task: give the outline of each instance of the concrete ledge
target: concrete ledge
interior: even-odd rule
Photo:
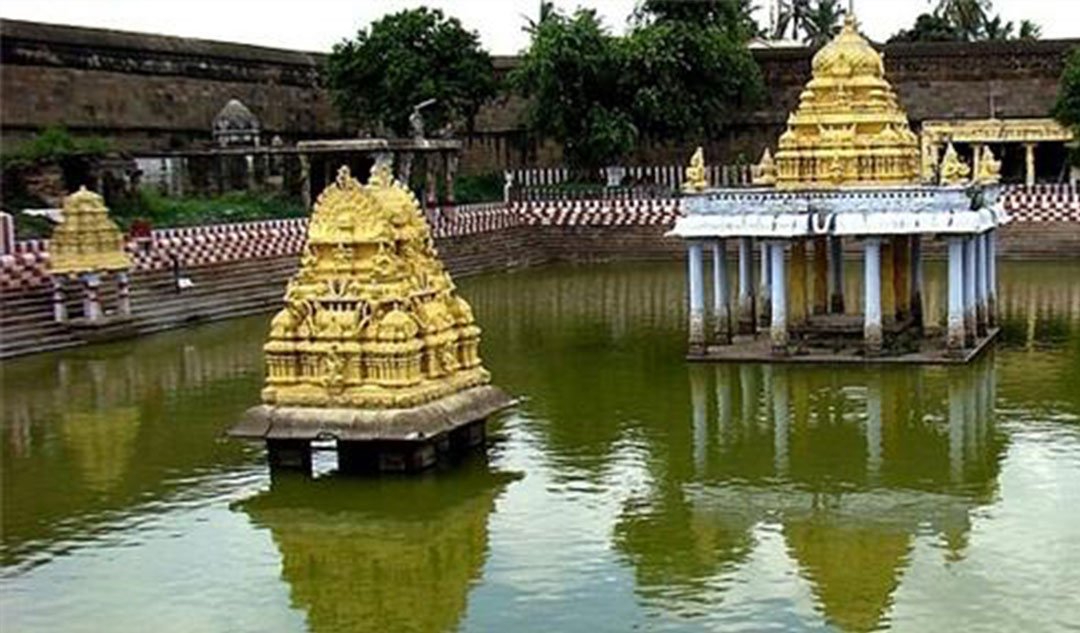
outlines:
[[[731,345],[710,345],[700,351],[692,349],[686,356],[687,360],[695,362],[728,362],[732,363],[755,362],[789,364],[861,364],[884,365],[911,364],[934,365],[950,365],[965,364],[977,358],[1000,334],[1000,328],[992,328],[987,335],[978,339],[973,347],[955,355],[946,349],[941,339],[931,339],[917,351],[894,355],[867,356],[860,347],[850,346],[838,351],[814,347],[798,348],[793,345],[789,354],[781,355],[772,353],[768,337],[737,337]]]
[[[248,410],[240,422],[227,431],[228,436],[238,438],[273,440],[300,440],[333,439],[343,442],[369,442],[382,441],[405,442],[428,442],[456,429],[486,418],[515,404],[516,400],[497,387],[486,385],[469,389],[420,406],[406,409],[375,410],[258,405]]]

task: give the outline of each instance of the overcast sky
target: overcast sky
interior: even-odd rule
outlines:
[[[494,54],[514,54],[528,43],[522,28],[527,17],[536,17],[541,0],[5,0],[0,7],[0,17],[175,35],[314,51],[328,51],[332,45],[387,13],[422,5],[438,7],[460,19],[467,28],[479,31],[484,46]],[[1080,37],[1080,0],[993,0],[994,10],[1008,20],[1031,19],[1042,26],[1045,38]],[[931,9],[931,0],[855,0],[855,7],[865,32],[874,40],[883,40],[898,30],[910,26],[918,14]],[[638,0],[600,0],[586,3],[578,0],[555,0],[558,7],[570,10],[582,5],[596,8],[613,31],[620,31]],[[767,22],[766,0],[754,0],[760,8],[756,14],[760,23]]]

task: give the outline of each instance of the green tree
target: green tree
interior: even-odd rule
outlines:
[[[935,14],[945,19],[959,31],[965,40],[979,39],[991,8],[991,0],[937,0]]]
[[[510,79],[516,90],[529,100],[526,115],[531,133],[554,140],[562,145],[566,161],[575,168],[604,166],[616,161],[633,147],[638,133],[626,106],[627,101],[621,90],[621,78],[625,63],[624,50],[619,41],[608,33],[592,10],[579,9],[571,17],[549,8],[542,12],[541,19],[527,27],[531,41]]]
[[[1080,139],[1080,46],[1072,50],[1067,60],[1060,79],[1058,95],[1051,114],[1063,125],[1073,130],[1073,139]],[[1080,151],[1075,146],[1072,151],[1073,164],[1080,164]]]
[[[471,125],[473,117],[483,102],[494,95],[496,86],[491,58],[480,46],[477,33],[465,30],[457,19],[445,17],[441,11],[422,7],[389,15],[372,24],[369,30],[361,29],[355,38],[335,45],[328,61],[328,82],[335,105],[347,121],[385,129],[403,135],[409,131],[409,117],[414,106],[429,99],[436,99],[435,103],[423,111],[428,130],[463,121]]]
[[[694,24],[701,26],[718,27],[735,39],[745,40],[764,33],[753,17],[754,8],[751,0],[700,0],[689,2],[685,0],[644,0],[635,13],[635,20],[639,25],[649,23],[671,23]]]
[[[1040,38],[1042,33],[1041,26],[1034,22],[1028,19],[1021,19],[1018,37],[1023,40],[1035,40]]]
[[[1004,21],[1000,15],[995,15],[992,19],[988,18],[984,23],[979,35],[979,39],[993,41],[1001,41],[1013,39],[1014,25],[1011,21]]]
[[[776,21],[773,32],[769,35],[774,39],[783,39],[790,27],[791,33],[791,39],[796,40],[800,39],[800,33],[805,33],[807,18],[811,12],[811,0],[779,0]]]
[[[629,33],[625,40],[627,66],[624,78],[635,121],[643,136],[652,139],[672,140],[699,139],[717,135],[737,113],[757,104],[764,91],[759,69],[745,44],[748,33],[736,24],[717,22],[698,22],[663,18],[640,24]]]
[[[892,36],[888,42],[925,42],[948,41],[960,41],[964,39],[960,31],[945,18],[935,14],[924,13],[918,16],[912,29],[902,30]]]
[[[827,43],[839,30],[841,21],[846,12],[840,5],[839,0],[818,0],[811,8],[804,20],[804,29],[806,33],[805,41],[813,46],[821,46]]]

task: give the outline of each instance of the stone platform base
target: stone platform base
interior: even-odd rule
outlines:
[[[767,335],[735,337],[731,345],[711,345],[701,349],[692,349],[686,358],[691,361],[714,362],[822,363],[875,364],[933,364],[940,365],[968,363],[978,357],[1000,333],[1000,328],[991,328],[985,336],[979,338],[972,347],[954,352],[946,348],[943,336],[931,333],[919,342],[918,348],[908,352],[893,354],[867,355],[861,345],[848,345],[840,348],[818,347],[793,343],[785,353],[774,352]]]
[[[336,440],[340,471],[413,472],[434,465],[439,459],[482,444],[485,437],[485,422],[490,416],[515,404],[515,400],[496,387],[487,385],[469,389],[420,406],[403,409],[346,409],[260,405],[249,409],[242,420],[226,432],[229,437],[266,440],[271,468],[297,468],[311,472],[311,440]]]

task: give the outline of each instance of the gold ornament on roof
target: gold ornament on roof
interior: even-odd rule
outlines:
[[[693,154],[689,164],[685,171],[685,180],[683,184],[683,190],[686,192],[701,192],[706,188],[708,183],[703,148],[698,147]]]
[[[110,218],[102,196],[83,187],[63,200],[63,222],[54,229],[49,246],[49,267],[52,274],[73,274],[97,271],[124,270],[132,267],[131,259],[124,249],[125,243],[124,237],[114,221]]]
[[[941,184],[951,185],[962,184],[966,183],[971,171],[969,167],[959,156],[951,142],[947,146],[946,150],[940,165],[940,176]]]
[[[490,381],[490,374],[482,367],[478,352],[480,332],[467,301],[455,295],[454,284],[438,259],[431,233],[413,194],[394,179],[387,164],[376,164],[366,186],[352,177],[347,167],[340,168],[336,180],[319,195],[312,214],[299,270],[289,282],[285,295],[285,307],[272,319],[266,352],[267,380],[262,395],[265,404],[320,407],[410,408]]]
[[[979,184],[996,184],[1000,182],[1001,162],[995,158],[990,146],[984,146],[979,159],[978,172],[975,179]]]
[[[812,63],[813,75],[801,94],[798,107],[789,117],[786,131],[780,137],[776,155],[778,187],[788,189],[850,186],[918,184],[920,168],[918,142],[894,91],[886,80],[882,57],[858,31],[854,18],[849,14],[840,33],[814,56]]]
[[[769,148],[765,148],[759,164],[753,169],[753,184],[763,186],[775,185],[776,181],[776,165]]]

